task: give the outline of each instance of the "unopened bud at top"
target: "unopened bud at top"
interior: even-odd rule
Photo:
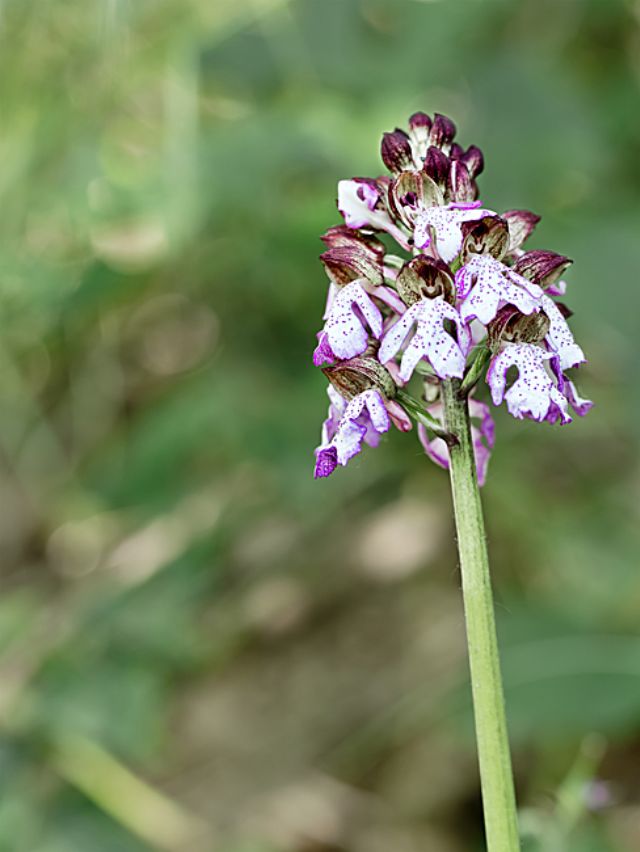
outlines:
[[[435,112],[431,129],[429,135],[429,144],[442,148],[448,149],[456,134],[456,126],[452,120],[445,116]]]
[[[383,161],[389,170],[395,174],[414,168],[414,164],[410,140],[408,135],[402,130],[396,128],[394,132],[384,133],[381,144],[381,154]]]

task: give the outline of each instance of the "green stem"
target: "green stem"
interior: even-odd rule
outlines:
[[[516,852],[520,850],[514,789],[498,651],[490,576],[483,517],[474,458],[467,399],[461,394],[459,380],[443,382],[443,397],[445,413],[445,428],[456,440],[450,448],[450,475],[460,561],[478,754],[488,852]]]

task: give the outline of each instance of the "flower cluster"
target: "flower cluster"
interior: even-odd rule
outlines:
[[[554,252],[521,248],[540,218],[529,211],[512,210],[499,214],[479,202],[476,178],[483,169],[483,155],[475,145],[465,149],[454,141],[456,126],[445,116],[416,113],[409,120],[409,132],[398,129],[383,136],[380,155],[392,176],[343,180],[338,183],[338,207],[345,224],[330,228],[322,238],[327,250],[320,256],[330,280],[324,324],[312,359],[329,380],[329,412],[316,453],[315,477],[326,477],[360,451],[363,441],[373,447],[390,425],[407,432],[417,420],[419,437],[428,457],[446,468],[449,462],[440,383],[459,378],[468,397],[479,482],[484,481],[495,432],[488,405],[473,396],[484,373],[494,405],[504,402],[513,417],[564,424],[571,421],[571,411],[583,416],[593,403],[580,398],[566,371],[586,361],[567,324],[568,310],[558,299],[567,289],[562,277],[571,260]],[[411,396],[404,387],[418,374],[422,384],[419,396]]]

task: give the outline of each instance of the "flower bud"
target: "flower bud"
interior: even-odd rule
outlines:
[[[418,160],[424,159],[427,148],[429,144],[429,134],[432,124],[431,118],[426,114],[422,112],[417,112],[410,117],[409,122],[409,135],[413,148],[414,157]]]
[[[395,174],[397,174],[405,170],[410,170],[414,168],[413,156],[410,141],[408,136],[403,130],[397,129],[393,132],[384,133],[381,145],[381,156],[383,161],[388,169]]]
[[[464,238],[463,243],[462,255],[465,263],[473,254],[487,254],[499,260],[504,256],[509,244],[509,235],[507,223],[500,216],[486,216],[480,219],[463,223],[462,230]]]
[[[476,192],[471,180],[467,167],[459,160],[452,160],[450,170],[448,184],[448,192],[450,200],[456,202],[464,202],[473,201],[476,196]]]
[[[466,167],[471,178],[477,177],[484,170],[484,158],[481,150],[476,145],[471,145],[465,152],[460,155],[459,159]]]
[[[524,242],[529,237],[540,220],[540,216],[525,210],[509,210],[501,215],[507,221],[509,232],[509,253],[519,249]]]
[[[514,265],[514,271],[545,289],[557,282],[561,276],[572,262],[569,258],[550,251],[537,250],[527,252],[517,259]]]
[[[425,255],[420,255],[405,264],[399,272],[395,283],[398,291],[404,302],[409,306],[426,298],[431,299],[441,296],[451,304],[455,304],[455,292],[454,279],[448,266],[444,262]]]
[[[434,146],[430,146],[426,153],[424,164],[424,170],[429,177],[439,186],[444,189],[446,186],[450,168],[449,158],[438,148]]]
[[[411,131],[417,135],[422,134],[426,140],[432,125],[431,119],[425,112],[415,112],[409,119],[409,127]]]
[[[456,127],[453,121],[447,117],[441,114],[435,113],[431,129],[429,135],[429,144],[438,147],[448,147],[455,137],[456,131]]]
[[[359,356],[328,367],[324,367],[322,371],[330,382],[345,399],[350,400],[367,389],[374,388],[381,392],[386,398],[391,399],[396,396],[396,386],[388,370],[373,357]]]

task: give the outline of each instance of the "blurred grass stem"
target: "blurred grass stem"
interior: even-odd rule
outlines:
[[[456,440],[450,448],[450,475],[460,562],[477,743],[487,844],[488,852],[516,852],[520,849],[513,779],[509,747],[485,532],[472,443],[467,399],[460,391],[460,381],[451,379],[443,384],[443,397],[445,413],[445,428]]]

